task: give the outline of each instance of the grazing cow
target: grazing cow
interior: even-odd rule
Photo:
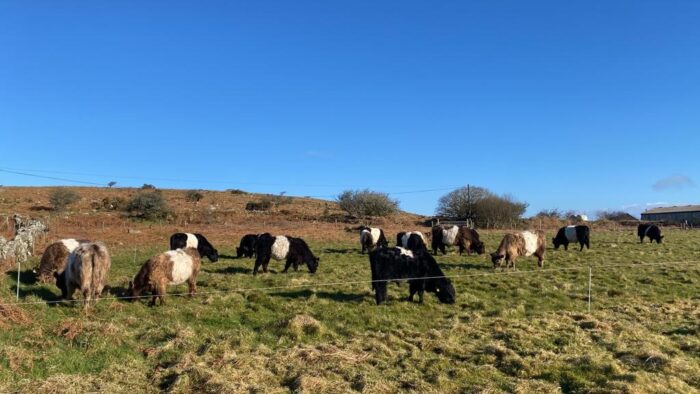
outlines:
[[[361,253],[364,255],[365,251],[370,252],[376,248],[383,247],[387,247],[388,243],[385,237],[383,230],[379,228],[362,227],[360,233],[360,241],[362,249]]]
[[[515,260],[520,256],[527,256],[535,255],[538,259],[538,266],[543,268],[545,249],[545,232],[539,231],[524,231],[505,235],[496,252],[491,254],[492,262],[495,268],[500,267],[505,259],[507,267],[515,268]]]
[[[424,247],[425,247],[426,243],[424,234],[422,232],[418,231],[412,231],[410,232],[399,232],[397,235],[397,241],[396,246],[399,246],[404,248],[408,248],[408,241],[412,234],[413,235],[417,235],[421,240]]]
[[[407,300],[413,302],[413,296],[418,293],[420,303],[423,302],[424,291],[435,293],[440,302],[451,304],[455,302],[455,290],[450,280],[446,278],[435,260],[427,250],[413,251],[398,247],[392,248],[380,248],[370,253],[370,265],[372,277],[372,286],[375,291],[376,304],[381,304],[387,300],[387,285],[389,281],[408,280],[410,293]]]
[[[108,251],[104,244],[100,242],[93,243],[84,243],[79,245],[69,256],[64,270],[60,273],[54,272],[57,286],[61,289],[63,298],[72,300],[75,290],[80,290],[85,301],[85,308],[87,309],[91,301],[96,301],[100,296],[103,290],[108,273],[111,266],[111,259]]]
[[[218,261],[218,252],[202,234],[196,233],[174,233],[170,239],[170,249],[172,250],[190,248],[192,247],[197,249],[200,256],[207,256],[212,263]]]
[[[56,272],[62,272],[66,265],[69,256],[80,244],[90,242],[86,240],[64,239],[49,245],[45,250],[42,255],[39,266],[34,272],[37,276],[37,281],[44,283],[54,280],[53,274]]]
[[[250,258],[255,256],[256,242],[260,234],[247,234],[241,239],[240,244],[236,249],[237,258],[245,257]]]
[[[562,244],[567,251],[569,243],[574,243],[578,242],[580,245],[580,251],[583,251],[584,246],[590,249],[590,230],[588,226],[582,225],[568,225],[570,226],[563,227],[559,229],[555,237],[552,239],[555,250],[558,250],[559,246]]]
[[[256,275],[260,266],[262,265],[263,272],[267,273],[267,267],[271,258],[279,261],[286,259],[286,264],[283,273],[287,272],[289,268],[293,266],[295,272],[301,263],[306,263],[310,273],[315,273],[319,264],[320,258],[315,257],[306,243],[303,239],[287,236],[273,236],[267,232],[259,236],[256,245],[256,259],[254,267],[253,274]]]
[[[473,251],[479,254],[485,253],[485,247],[484,243],[480,241],[479,234],[474,230],[466,226],[434,226],[432,230],[432,237],[431,244],[434,253],[436,256],[439,249],[443,254],[446,254],[446,246],[458,245],[460,256],[465,250],[470,256]]]
[[[155,306],[159,298],[161,306],[165,304],[164,295],[165,297],[167,285],[176,285],[187,282],[188,286],[188,293],[190,297],[196,294],[196,281],[201,265],[201,258],[197,249],[191,247],[184,249],[178,249],[169,251],[156,255],[143,264],[141,268],[133,280],[129,282],[129,286],[127,292],[127,296],[134,300],[151,291],[153,297],[150,303],[151,306]]]
[[[664,237],[661,233],[660,229],[657,225],[651,224],[640,224],[638,227],[638,235],[640,239],[640,243],[643,243],[645,237],[649,238],[651,243],[655,240],[659,245]]]

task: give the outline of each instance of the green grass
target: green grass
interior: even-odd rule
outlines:
[[[359,254],[354,235],[346,243],[310,245],[322,259],[317,275],[309,275],[304,266],[296,273],[251,276],[253,259],[221,259],[218,263],[203,262],[196,298],[169,296],[165,307],[147,307],[147,300],[129,302],[105,298],[86,316],[79,304],[31,304],[23,306],[32,323],[10,324],[0,330],[0,391],[49,392],[96,391],[123,392],[345,392],[357,391],[374,392],[602,392],[621,391],[684,392],[700,390],[700,358],[698,281],[700,258],[700,232],[666,231],[665,244],[638,244],[633,232],[594,232],[591,251],[547,251],[545,270],[539,273],[534,257],[518,260],[516,272],[495,272],[486,256],[458,256],[453,252],[438,259],[446,274],[453,277],[458,299],[454,305],[442,305],[429,293],[423,305],[403,301],[409,286],[390,285],[390,303],[376,307],[370,287],[368,257]],[[116,250],[108,282],[116,292],[123,288],[145,260],[160,250],[155,248],[133,252]],[[31,274],[22,274],[21,302],[57,299],[59,289],[31,283]],[[9,271],[1,283],[3,302],[14,301],[16,271]],[[500,240],[501,232],[484,234],[488,251],[493,251]],[[588,265],[593,267],[592,312],[588,314]],[[169,293],[185,293],[186,285],[170,288]],[[270,268],[280,272],[283,263],[273,261]],[[233,255],[233,246],[219,253]],[[683,262],[664,265],[645,264]]]

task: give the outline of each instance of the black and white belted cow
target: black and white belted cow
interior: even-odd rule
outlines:
[[[480,241],[479,235],[477,231],[466,226],[458,226],[454,225],[442,226],[438,225],[433,227],[432,232],[431,247],[436,256],[439,249],[445,255],[447,246],[458,246],[460,256],[465,250],[470,256],[473,251],[480,255],[486,252],[484,243]]]
[[[590,249],[590,230],[588,226],[582,225],[571,225],[560,228],[553,240],[553,244],[556,251],[562,244],[567,251],[569,243],[579,243],[581,252],[583,250],[584,246]]]
[[[383,230],[379,228],[367,227],[363,226],[360,230],[360,241],[362,249],[361,253],[364,255],[365,251],[370,252],[376,248],[383,247],[387,247],[388,243],[385,237]]]
[[[303,239],[289,236],[273,236],[267,232],[259,236],[256,243],[256,259],[254,267],[253,274],[257,275],[258,269],[262,266],[264,274],[268,272],[267,267],[271,258],[279,261],[286,260],[285,269],[281,272],[286,273],[290,267],[294,267],[295,272],[300,264],[305,263],[310,273],[315,273],[318,267],[320,258],[316,257]]]
[[[201,257],[206,256],[212,263],[218,261],[218,252],[206,238],[202,234],[196,233],[174,233],[170,239],[170,250],[192,248],[196,248]]]
[[[660,244],[664,237],[661,233],[660,229],[657,225],[651,224],[640,224],[638,227],[638,235],[640,239],[640,243],[643,243],[645,237],[648,237],[650,239],[650,243],[654,241]]]

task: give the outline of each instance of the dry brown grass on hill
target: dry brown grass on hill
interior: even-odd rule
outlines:
[[[252,212],[245,209],[247,202],[265,197],[261,195],[224,191],[200,191],[202,198],[196,204],[188,199],[188,190],[159,190],[173,214],[168,220],[153,222],[134,220],[121,211],[109,208],[123,203],[142,190],[134,188],[110,188],[70,187],[82,197],[63,212],[54,212],[49,207],[49,197],[56,187],[2,187],[0,191],[0,234],[11,236],[10,222],[2,218],[16,213],[46,220],[49,225],[49,234],[37,245],[36,253],[40,253],[48,242],[63,238],[78,238],[105,241],[110,249],[124,249],[145,247],[162,244],[165,249],[171,233],[183,231],[204,233],[215,245],[234,245],[244,234],[266,232],[299,236],[321,241],[338,241],[346,238],[348,229],[361,224],[381,225],[388,234],[419,227],[417,223],[424,221],[423,217],[403,212],[384,218],[346,221],[346,215],[335,202],[302,197],[286,198],[284,203],[264,212]]]

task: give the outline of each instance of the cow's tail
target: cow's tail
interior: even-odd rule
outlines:
[[[90,298],[94,301],[99,297],[102,290],[105,275],[106,265],[106,259],[108,258],[103,249],[99,244],[91,244],[91,254],[90,259],[91,269]]]

